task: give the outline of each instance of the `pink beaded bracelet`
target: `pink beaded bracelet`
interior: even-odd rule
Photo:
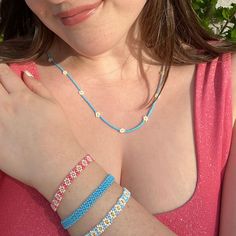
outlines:
[[[88,154],[86,154],[86,156],[80,160],[78,164],[74,167],[64,179],[58,188],[58,189],[53,198],[50,205],[53,210],[55,211],[57,210],[67,188],[72,184],[73,180],[77,178],[80,174],[94,159]]]

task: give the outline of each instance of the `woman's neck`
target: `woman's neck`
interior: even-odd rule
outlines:
[[[70,69],[71,71],[76,70],[80,72],[81,78],[91,81],[93,83],[103,83],[107,84],[120,82],[123,80],[137,80],[144,76],[142,76],[139,71],[139,63],[137,59],[133,56],[125,42],[121,43],[115,47],[105,52],[98,55],[83,55],[79,53],[74,50],[67,44],[63,40],[58,39],[49,50],[54,59],[59,63],[69,70]],[[144,64],[144,71],[147,71],[149,69],[150,65]]]

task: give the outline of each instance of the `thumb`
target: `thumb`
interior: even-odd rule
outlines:
[[[48,99],[53,99],[53,96],[49,90],[38,80],[27,70],[25,70],[23,74],[23,79],[25,83],[30,90],[38,95]]]

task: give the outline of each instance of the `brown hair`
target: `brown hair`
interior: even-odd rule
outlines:
[[[134,25],[139,25],[139,37],[134,40],[138,44],[132,44],[135,50],[135,45],[140,45],[136,48],[139,57],[143,51],[156,62],[160,61],[165,68],[165,77],[167,78],[171,64],[193,64],[210,61],[225,52],[236,51],[236,43],[231,42],[221,39],[206,31],[200,24],[197,16],[192,7],[190,0],[148,0]],[[55,34],[47,28],[33,13],[28,7],[24,0],[1,0],[0,11],[0,32],[3,36],[4,40],[0,45],[0,60],[7,63],[20,62],[37,59],[51,47]],[[134,27],[132,27],[130,33],[134,31]]]

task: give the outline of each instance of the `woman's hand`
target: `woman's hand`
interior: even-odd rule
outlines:
[[[0,64],[0,169],[9,175],[28,185],[37,189],[43,194],[48,194],[46,189],[54,186],[55,188],[72,167],[80,160],[85,152],[78,143],[69,126],[68,121],[61,107],[46,87],[39,81],[34,78],[24,74],[23,80],[16,75],[6,64]],[[51,191],[56,191],[53,188]]]

